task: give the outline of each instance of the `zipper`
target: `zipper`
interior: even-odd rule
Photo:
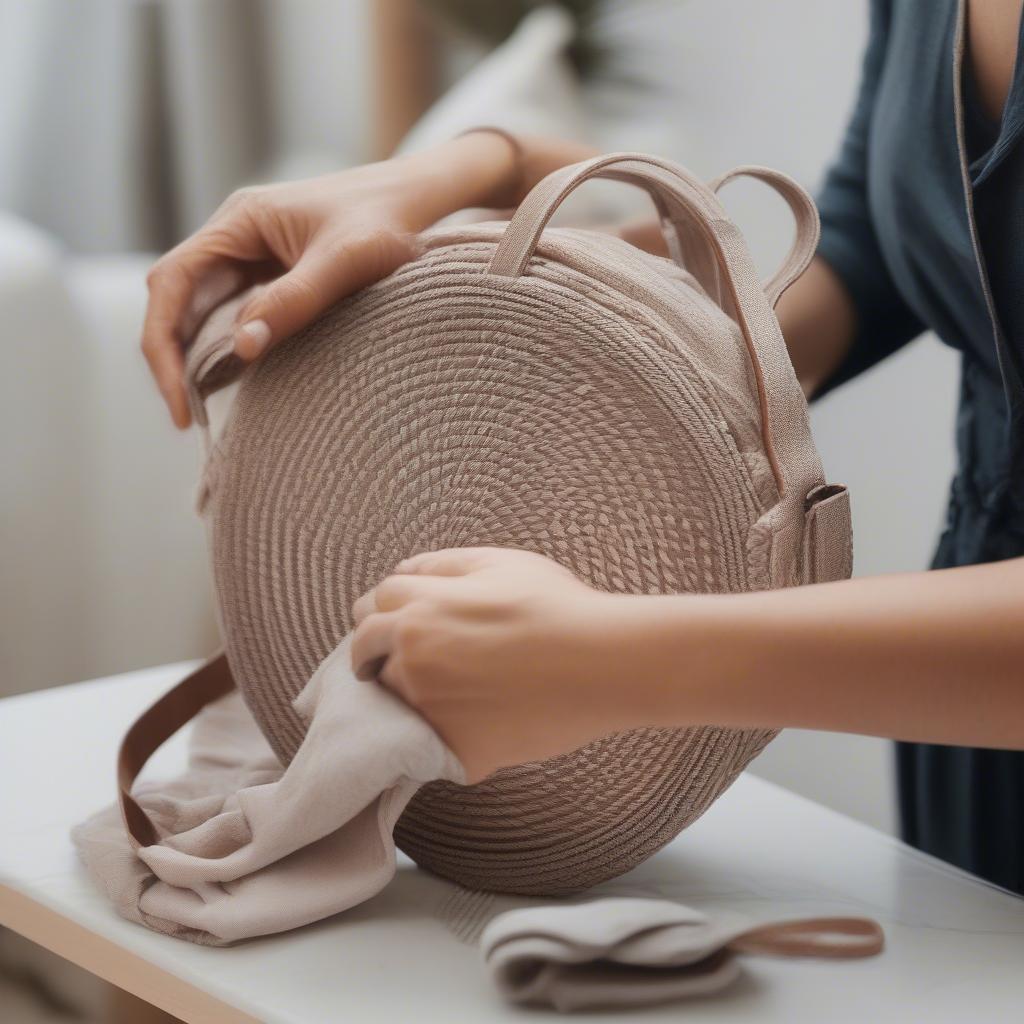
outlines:
[[[966,0],[958,0],[957,20],[953,57],[954,114],[959,163],[972,248],[992,330],[1008,413],[1006,442],[1008,453],[1012,453],[1013,424],[1015,416],[1020,416],[1023,403],[1024,389],[996,313],[994,299],[980,244],[974,212],[974,195],[966,147],[963,90],[963,65],[966,42]]]

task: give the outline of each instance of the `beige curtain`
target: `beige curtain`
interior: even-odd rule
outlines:
[[[81,252],[165,248],[203,220],[234,187],[250,181],[335,168],[362,158],[365,150],[365,29],[367,0],[32,0],[0,0],[0,205],[42,226]]]

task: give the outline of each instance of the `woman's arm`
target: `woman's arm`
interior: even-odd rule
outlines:
[[[796,375],[806,396],[810,399],[830,379],[849,353],[856,334],[857,315],[852,299],[842,280],[829,264],[819,257],[814,260],[805,272],[782,296],[775,309]]]
[[[239,312],[235,341],[238,356],[253,360],[269,347],[290,336],[346,295],[389,274],[416,253],[416,235],[448,214],[469,207],[503,207],[516,204],[530,188],[550,171],[593,155],[594,150],[576,143],[523,136],[520,157],[508,140],[493,132],[475,132],[416,154],[304,181],[242,189],[229,198],[203,228],[158,260],[148,276],[149,298],[142,339],[142,349],[177,426],[186,427],[190,420],[183,382],[183,350],[197,326],[217,304],[259,281],[268,285]]]
[[[930,573],[884,576],[752,594],[709,596],[629,596],[598,593],[546,558],[518,551],[472,549],[417,555],[357,604],[353,662],[364,675],[374,674],[424,713],[459,755],[473,779],[499,766],[551,756],[613,731],[644,726],[682,727],[703,724],[759,728],[801,727],[930,742],[1024,749],[1024,560]]]
[[[695,719],[733,726],[793,727],[859,733],[912,741],[1024,749],[1024,558],[1005,562],[933,572],[881,576],[753,594],[703,598],[667,598],[659,611],[657,599],[648,610],[656,654],[652,664],[664,670],[671,665],[687,664],[690,682],[668,688],[651,681],[642,688],[651,709],[668,704],[662,724]],[[633,614],[644,615],[638,604]]]

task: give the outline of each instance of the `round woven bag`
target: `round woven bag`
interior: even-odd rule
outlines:
[[[556,172],[534,189],[510,222],[436,230],[424,235],[422,256],[337,306],[244,374],[225,429],[210,451],[199,500],[208,522],[222,632],[233,676],[276,753],[287,763],[303,740],[303,725],[291,702],[352,626],[352,603],[408,555],[433,549],[474,545],[507,545],[546,554],[601,590],[641,594],[739,592],[848,575],[850,535],[845,489],[826,486],[808,429],[805,407],[771,305],[813,254],[818,227],[813,203],[794,182],[764,168],[744,169],[780,190],[797,217],[797,240],[781,271],[762,287],[740,235],[709,188],[675,165],[634,154],[606,156]],[[414,796],[394,832],[398,846],[424,867],[472,888],[531,894],[568,894],[627,871],[671,839],[704,811],[772,737],[770,732],[708,727],[681,730],[643,729],[609,736],[563,757],[497,772],[476,786],[430,783]],[[673,259],[655,258],[603,233],[543,228],[563,198],[589,177],[610,177],[648,189],[664,223]],[[196,344],[187,362],[195,416],[205,425],[204,398],[237,370],[223,344]]]

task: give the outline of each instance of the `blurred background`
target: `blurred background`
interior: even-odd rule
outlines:
[[[317,174],[437,142],[477,123],[575,137],[606,149],[644,149],[677,159],[707,178],[741,162],[769,163],[815,189],[841,134],[856,86],[867,21],[867,0],[565,0],[553,4],[519,0],[0,0],[0,652],[0,697],[208,653],[217,645],[202,532],[191,508],[199,458],[195,439],[173,431],[137,349],[148,266],[156,255],[199,226],[230,191],[244,184]],[[923,568],[937,535],[950,474],[956,369],[952,354],[927,337],[816,406],[812,418],[828,475],[852,486],[857,574]],[[753,771],[884,830],[895,826],[889,744],[862,738],[790,731],[754,763]],[[95,985],[69,968],[58,968],[10,935],[0,935],[0,1018],[8,1022],[103,1018]],[[789,245],[789,225],[782,205],[754,185],[736,184],[725,199],[766,271]],[[570,215],[578,222],[636,214],[631,190],[601,186],[579,200]]]

